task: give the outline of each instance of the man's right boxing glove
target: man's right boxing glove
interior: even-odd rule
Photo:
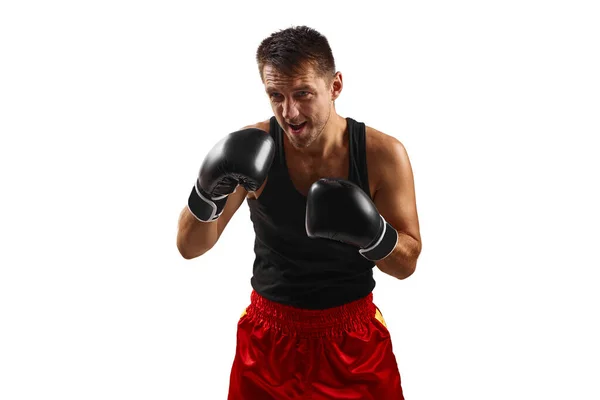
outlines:
[[[254,128],[249,128],[231,133],[222,139],[208,152],[201,166],[196,183],[192,190],[188,200],[188,209],[199,221],[208,222],[216,220],[221,214],[226,203],[228,195],[234,192],[237,186],[241,185],[248,191],[256,191],[263,183],[266,178],[275,154],[275,144],[271,136],[265,131]]]

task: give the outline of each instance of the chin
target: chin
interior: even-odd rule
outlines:
[[[308,132],[304,134],[300,135],[295,135],[289,132],[287,133],[290,143],[295,147],[299,149],[307,148],[315,141],[316,137],[313,132]]]

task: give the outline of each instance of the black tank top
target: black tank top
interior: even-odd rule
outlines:
[[[308,238],[305,227],[306,197],[297,190],[289,177],[283,144],[284,133],[273,116],[270,120],[270,133],[276,144],[276,154],[268,175],[267,182],[258,199],[247,199],[255,232],[253,275],[251,281],[252,288],[265,298],[284,304],[307,309],[322,309],[338,306],[361,298],[369,294],[375,287],[373,272],[374,263],[361,256],[356,247],[332,240]],[[346,117],[349,140],[349,180],[358,185],[370,197],[365,148],[365,124]]]

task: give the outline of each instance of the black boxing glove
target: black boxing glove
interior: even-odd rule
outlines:
[[[256,191],[263,183],[266,178],[275,154],[275,144],[271,136],[265,131],[254,128],[249,128],[231,133],[216,143],[203,160],[196,183],[192,190],[188,200],[188,209],[199,221],[208,222],[218,219],[224,208],[228,197],[240,184],[248,191]]]
[[[385,221],[368,195],[359,187],[351,182],[341,179],[323,178],[313,183],[309,190],[307,199],[305,223],[308,236],[312,238],[323,238],[343,242],[357,247],[360,254],[371,261],[378,261],[388,256],[396,246],[398,238],[398,233],[390,224]]]

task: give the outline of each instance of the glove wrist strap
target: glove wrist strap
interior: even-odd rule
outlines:
[[[217,198],[212,198],[198,186],[198,181],[192,189],[188,201],[188,209],[199,221],[206,222],[211,222],[217,220],[221,214],[227,201],[227,196],[221,196]]]
[[[373,261],[379,261],[387,257],[394,249],[398,241],[398,234],[394,227],[387,223],[383,217],[381,217],[383,222],[383,231],[379,238],[371,245],[369,247],[359,250],[360,254],[367,259]]]

